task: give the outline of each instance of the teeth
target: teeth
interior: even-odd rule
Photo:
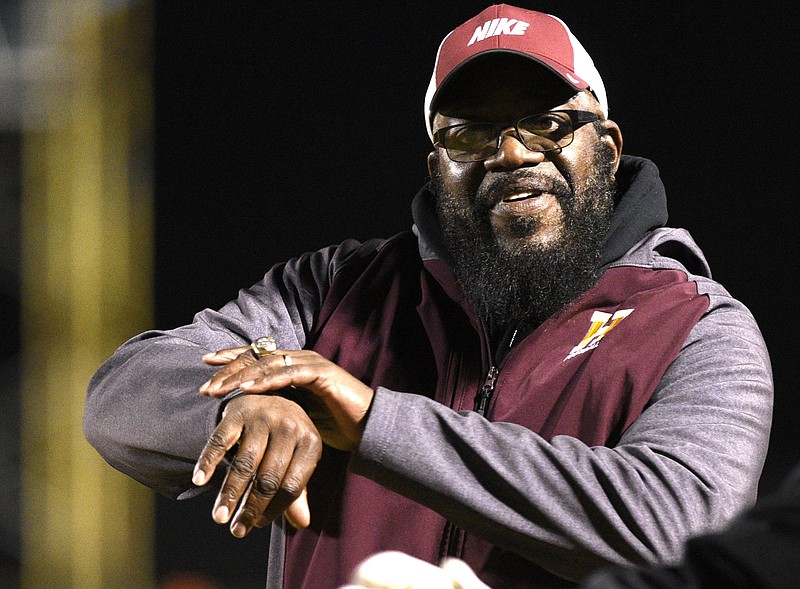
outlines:
[[[528,192],[530,193],[523,193],[511,196],[503,200],[506,202],[512,202],[520,200],[522,200],[535,196],[537,196],[533,193]]]

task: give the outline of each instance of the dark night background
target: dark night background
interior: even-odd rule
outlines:
[[[186,323],[203,307],[219,307],[262,276],[273,263],[344,239],[389,236],[410,226],[410,201],[425,179],[429,144],[423,124],[422,103],[438,45],[444,34],[485,7],[486,2],[301,2],[297,3],[213,2],[156,2],[155,92],[157,240],[156,313],[158,328]],[[794,268],[798,261],[796,187],[798,116],[792,90],[798,86],[795,2],[733,5],[722,3],[712,9],[695,2],[626,2],[546,1],[517,3],[561,17],[590,52],[605,81],[612,117],[622,126],[626,153],[648,157],[658,164],[670,198],[670,225],[687,227],[706,253],[716,278],[751,309],[762,328],[773,358],[776,398],[772,446],[762,481],[762,494],[773,490],[784,473],[800,456],[796,420],[800,408],[793,327],[797,300]],[[180,504],[158,500],[158,574],[189,568],[213,577],[226,588],[263,586],[267,540],[263,531],[238,541],[210,521],[211,497]]]

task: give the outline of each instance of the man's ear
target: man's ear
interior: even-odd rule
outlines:
[[[434,170],[438,163],[438,154],[435,149],[431,151],[427,157],[427,165],[429,176],[431,179],[434,175]]]
[[[604,134],[599,138],[603,142],[611,149],[614,155],[614,162],[613,171],[615,174],[619,166],[620,160],[622,153],[623,140],[620,128],[613,120],[601,120],[600,124],[604,130]]]

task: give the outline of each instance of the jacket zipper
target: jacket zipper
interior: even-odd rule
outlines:
[[[459,552],[461,547],[463,531],[457,526],[448,521],[445,527],[440,548],[439,561],[446,556],[460,556]],[[499,371],[496,366],[492,365],[490,367],[483,385],[476,396],[475,405],[475,411],[484,417],[495,389]]]
[[[475,410],[478,413],[484,417],[495,388],[499,371],[496,366],[492,365],[490,367],[484,383],[476,397]]]
[[[440,561],[446,556],[460,556],[461,545],[463,541],[462,530],[451,522],[447,521],[444,530],[440,547],[438,560]],[[491,364],[484,382],[475,399],[475,410],[480,416],[485,416],[488,406],[495,391],[499,370],[494,364]],[[517,332],[515,331],[509,344],[509,348],[513,346],[514,341]]]

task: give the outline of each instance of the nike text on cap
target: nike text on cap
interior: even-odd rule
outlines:
[[[604,84],[588,53],[561,20],[553,16],[504,4],[489,7],[448,34],[440,44],[431,80],[425,98],[425,117],[428,134],[432,138],[433,103],[442,87],[452,75],[475,56],[496,51],[513,52],[528,57],[550,69],[568,84],[578,90],[589,89],[597,99],[605,116],[608,117],[608,107]]]

